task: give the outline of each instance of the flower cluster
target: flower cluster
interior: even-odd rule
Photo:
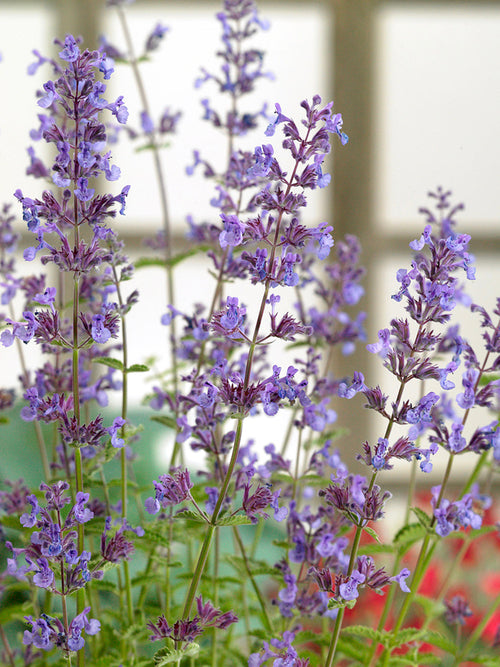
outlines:
[[[328,159],[332,141],[347,146],[342,115],[317,95],[300,103],[300,119],[276,102],[274,114],[244,107],[246,97],[268,74],[253,38],[268,27],[252,0],[225,0],[217,18],[223,31],[219,73],[203,69],[195,87],[213,86],[228,102],[223,112],[207,98],[202,100],[204,119],[224,135],[227,159],[217,170],[202,145],[186,170],[195,180],[199,171],[213,184],[212,215],[200,224],[188,215],[188,251],[175,253],[164,190],[161,198],[164,227],[148,244],[153,254],[137,265],[166,267],[167,296],[155,324],[167,327],[170,367],[149,356],[144,364],[131,363],[126,324],[139,293],[124,294],[123,285],[135,273],[114,228],[118,213],[124,215],[129,186],[109,193],[120,176],[107,143],[141,136],[152,153],[161,190],[160,136],[174,131],[181,114],[167,109],[155,122],[142,84],[141,63],[155,55],[169,29],[159,20],[136,55],[126,21],[126,0],[108,0],[124,29],[126,48],[120,49],[102,38],[99,51],[87,50],[71,35],[58,42],[58,60],[37,53],[29,73],[49,65],[54,75],[38,93],[39,127],[31,132],[32,140],[50,143],[52,159],[47,165],[30,146],[28,173],[47,185],[38,199],[15,191],[23,221],[36,240],[22,254],[28,265],[56,268],[57,284],[47,274],[21,276],[14,258],[19,237],[10,206],[0,209],[0,340],[6,353],[19,352],[22,371],[18,387],[0,389],[1,426],[15,419],[36,437],[42,470],[34,491],[23,481],[0,480],[0,544],[7,566],[0,573],[0,662],[30,665],[76,659],[79,664],[180,664],[191,658],[204,664],[293,667],[351,665],[492,662],[498,642],[498,596],[467,636],[476,607],[452,579],[482,539],[499,548],[492,484],[500,463],[500,298],[492,310],[471,302],[466,285],[476,274],[468,234],[458,233],[449,191],[436,190],[422,235],[410,243],[410,265],[397,271],[392,303],[399,311],[367,346],[364,326],[361,245],[355,237],[336,238],[328,220],[306,224],[302,212],[317,189],[329,186]],[[129,402],[133,374],[150,370],[154,368],[147,404],[156,426],[165,428],[167,461],[155,474],[150,432],[132,424]],[[342,404],[354,405],[358,397],[377,417],[377,431],[361,438],[348,466],[344,453]],[[106,84],[121,61],[131,65],[140,90],[139,128],[122,131],[129,117],[123,95],[110,102]],[[209,269],[198,303],[191,305],[174,290],[173,269],[191,257]],[[370,384],[369,373],[358,368],[340,375],[334,359],[352,354],[361,343],[392,377],[391,389]],[[391,492],[391,477],[412,468],[403,523],[390,537],[384,520],[402,500]],[[455,315],[459,308],[469,308],[482,329],[481,345],[468,340]],[[430,598],[428,578],[435,553],[448,554]],[[437,452],[447,459],[444,477],[425,496],[418,493],[439,470]],[[456,456],[472,462],[460,485],[453,479]],[[43,360],[33,369],[25,359],[24,350],[36,345]],[[112,390],[120,393],[120,416],[105,412]],[[25,621],[18,648],[10,648],[19,627],[10,621]],[[373,607],[378,617],[368,629],[359,626]]]

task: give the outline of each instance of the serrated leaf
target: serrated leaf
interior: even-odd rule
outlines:
[[[176,517],[183,518],[200,523],[207,523],[205,519],[197,512],[190,510],[186,509],[179,511],[176,515]]]
[[[410,507],[411,510],[415,515],[419,522],[427,531],[430,525],[431,519],[427,513],[418,507]]]
[[[177,427],[176,421],[174,417],[172,417],[165,415],[153,415],[155,416],[151,416],[151,420],[161,424],[167,427],[172,429],[176,429]]]
[[[432,630],[426,632],[425,639],[426,643],[430,644],[439,648],[443,650],[454,656],[457,649],[457,646],[455,642],[449,639],[437,631]]]
[[[126,370],[127,373],[142,372],[146,372],[150,370],[149,367],[143,364],[134,364],[129,367]]]
[[[354,625],[352,626],[348,626],[343,629],[343,633],[352,634],[357,636],[371,639],[378,642],[383,643],[387,634],[370,627],[362,625]]]
[[[164,648],[166,649],[160,649],[154,656],[154,664],[158,667],[162,667],[168,664],[178,663],[184,657],[194,657],[199,654],[200,646],[194,642],[189,644],[186,648],[182,650]]]
[[[146,527],[142,541],[138,540],[135,546],[139,548],[145,547],[148,552],[151,548],[151,543],[155,544],[159,546],[170,547],[170,540],[165,536],[159,532]]]
[[[401,656],[391,656],[388,663],[388,667],[422,667],[425,665],[437,665],[442,666],[443,662],[442,657],[429,653],[419,652],[414,659],[411,655]]]
[[[399,631],[396,635],[389,636],[386,642],[386,645],[391,648],[395,648],[416,640],[421,639],[426,636],[426,631],[422,629],[416,628],[405,628]]]
[[[145,639],[150,633],[147,627],[140,623],[128,625],[128,622],[124,629],[121,629],[119,632],[120,639],[133,639],[141,637]]]
[[[366,664],[368,652],[367,651],[366,644],[360,642],[354,637],[349,637],[348,639],[340,637],[338,641],[339,650],[346,656],[358,661],[362,664]],[[329,636],[325,638],[325,645],[328,646],[330,640]]]
[[[234,516],[224,516],[217,519],[216,525],[221,526],[226,526],[247,525],[253,522],[245,515],[236,515]]]
[[[364,531],[370,535],[377,543],[381,544],[381,541],[378,535],[375,531],[375,530],[369,527],[364,527]]]
[[[93,360],[94,362],[113,368],[117,370],[123,371],[124,369],[123,363],[119,360],[114,358],[108,357],[101,357]]]
[[[405,524],[396,534],[393,541],[396,547],[410,546],[410,545],[419,540],[424,538],[426,534],[426,530],[422,524],[413,522],[415,523]]]
[[[497,667],[500,663],[498,656],[481,652],[474,652],[474,651],[461,658],[465,662],[469,661],[475,663],[485,665],[488,667]]]

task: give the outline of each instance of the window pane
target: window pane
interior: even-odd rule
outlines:
[[[193,163],[193,149],[199,149],[203,157],[220,169],[225,164],[227,143],[226,138],[201,119],[203,115],[202,98],[208,98],[215,109],[224,108],[214,83],[209,82],[196,90],[193,82],[199,77],[202,64],[209,72],[217,72],[221,61],[213,55],[220,49],[221,24],[214,16],[220,9],[220,3],[185,3],[176,7],[167,7],[163,5],[134,5],[126,9],[136,49],[139,53],[147,36],[159,20],[170,28],[160,50],[152,54],[151,61],[140,65],[153,114],[157,119],[168,105],[171,110],[181,109],[183,113],[176,135],[170,138],[171,146],[163,152],[163,162],[166,170],[171,216],[180,230],[184,229],[186,215],[192,213],[197,221],[213,218],[219,214],[208,204],[214,193],[213,184],[205,182],[199,170],[193,178],[185,175],[185,167]],[[243,99],[243,108],[258,112],[265,101],[269,102],[268,114],[272,116],[275,102],[280,102],[285,113],[297,114],[301,100],[319,93],[325,98],[330,87],[327,80],[327,63],[324,54],[328,52],[330,28],[328,9],[320,6],[298,7],[275,5],[261,8],[261,16],[271,22],[271,30],[257,34],[251,45],[265,51],[265,70],[273,72],[277,80],[260,79],[256,92]],[[136,153],[126,138],[114,150],[116,163],[122,168],[122,182],[132,184],[124,225],[136,226],[139,220],[142,229],[155,230],[161,222],[156,183],[151,168],[151,156],[146,152]],[[141,109],[131,71],[125,67],[117,67],[111,85],[112,95],[123,94],[131,112],[130,125],[138,127],[138,114]],[[105,30],[108,40],[122,49],[124,42],[117,16],[112,10],[105,13],[106,22]],[[311,205],[306,211],[306,217],[317,222],[325,217],[326,195],[321,192],[311,198]],[[247,149],[270,141],[263,134],[268,121],[261,119],[260,128],[241,140],[240,146]]]
[[[42,190],[45,183],[25,175],[29,160],[26,149],[34,143],[29,136],[29,131],[39,125],[37,114],[43,110],[37,105],[35,93],[50,76],[47,66],[43,67],[33,76],[27,76],[27,67],[38,59],[32,54],[32,49],[37,49],[44,55],[51,54],[54,28],[53,15],[43,3],[16,8],[2,5],[0,25],[0,50],[2,54],[0,65],[0,82],[2,94],[2,103],[0,107],[0,181],[1,185],[0,202],[15,201],[12,195],[17,188],[21,188],[27,196],[37,196]],[[39,141],[36,145],[37,153],[43,158],[44,149]]]
[[[449,3],[446,7],[408,3],[382,7],[377,17],[378,55],[378,76],[375,87],[377,96],[375,129],[376,147],[377,200],[375,206],[378,223],[386,229],[396,230],[412,211],[414,223],[422,193],[439,185],[452,189],[458,198],[468,203],[463,219],[477,221],[486,229],[498,229],[498,212],[500,208],[500,189],[497,182],[500,169],[500,8]]]

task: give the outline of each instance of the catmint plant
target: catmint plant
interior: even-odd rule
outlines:
[[[38,51],[28,73],[50,67],[52,76],[38,93],[38,127],[30,132],[27,173],[45,184],[39,199],[19,190],[0,211],[0,339],[4,354],[18,354],[22,374],[0,389],[1,428],[18,419],[31,429],[40,457],[35,488],[3,471],[0,481],[0,661],[8,666],[63,664],[106,666],[185,665],[302,667],[348,665],[496,664],[500,637],[498,574],[491,568],[499,549],[495,487],[500,459],[499,413],[500,299],[492,310],[471,300],[467,285],[477,277],[470,236],[458,230],[451,193],[441,188],[430,194],[423,233],[409,244],[409,264],[397,271],[389,299],[395,313],[374,340],[368,341],[362,304],[364,277],[360,243],[352,234],[338,239],[327,219],[305,224],[302,212],[317,189],[329,186],[328,155],[334,142],[337,150],[349,150],[341,114],[318,95],[286,110],[278,103],[249,108],[246,95],[271,76],[253,36],[269,27],[252,0],[225,0],[216,17],[222,33],[218,72],[203,68],[194,86],[208,93],[201,101],[202,120],[218,129],[225,158],[221,166],[204,146],[193,147],[193,161],[185,167],[195,192],[200,175],[213,183],[212,217],[199,222],[197,210],[186,211],[188,252],[177,253],[171,233],[165,180],[159,157],[163,137],[183,119],[168,99],[160,117],[151,110],[141,74],[141,61],[156,56],[171,27],[158,20],[140,50],[134,45],[125,0],[108,0],[109,11],[118,13],[125,46],[114,46],[103,36],[99,51],[89,51],[71,34],[57,41],[58,58],[47,58]],[[169,431],[168,464],[143,466],[153,457],[149,432],[132,423],[128,395],[134,373],[149,371],[142,357],[133,360],[126,329],[141,294],[126,285],[135,275],[118,231],[130,186],[117,185],[121,172],[112,159],[113,142],[129,137],[150,151],[159,186],[163,225],[136,266],[164,265],[167,277],[166,301],[151,319],[168,334],[172,366],[154,368],[142,415]],[[377,431],[358,444],[357,466],[346,466],[338,404],[358,400],[377,415]],[[206,288],[195,305],[175,297],[174,268],[193,256],[207,269]],[[127,94],[110,101],[105,88],[118,63],[131,66],[141,95],[135,130],[128,122]],[[363,348],[391,378],[392,390],[370,381],[362,367],[340,377],[334,366],[335,352],[347,356]],[[17,247],[23,223],[34,238],[21,254],[34,275],[20,275]],[[481,344],[468,341],[460,322],[467,308],[482,332]],[[393,498],[393,478],[409,474],[407,502]],[[398,502],[404,522],[389,535],[387,520]],[[23,351],[37,345],[42,360],[32,369]],[[52,156],[47,164],[39,156],[37,142],[48,142]],[[457,477],[456,457],[467,457],[468,470]],[[120,396],[118,414],[108,407],[110,391]],[[279,423],[280,441],[273,443],[269,426]]]

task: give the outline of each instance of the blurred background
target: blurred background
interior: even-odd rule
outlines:
[[[350,232],[360,237],[363,248],[362,260],[368,271],[362,308],[367,312],[368,343],[399,312],[388,296],[395,291],[397,269],[409,265],[409,241],[420,236],[424,221],[417,208],[429,204],[426,193],[440,185],[453,191],[455,204],[463,201],[467,207],[459,217],[459,230],[473,236],[471,247],[478,264],[477,281],[470,286],[473,299],[491,308],[500,287],[500,67],[500,1],[290,0],[259,1],[261,16],[270,22],[270,31],[259,35],[256,45],[266,51],[266,68],[274,74],[274,80],[264,80],[247,104],[257,109],[267,100],[270,114],[278,100],[287,115],[298,114],[300,100],[318,93],[326,100],[334,99],[350,141],[346,147],[336,146],[332,156],[333,186],[312,195],[304,218],[313,225],[325,221],[334,224],[336,238]],[[210,70],[217,68],[215,53],[220,43],[220,23],[214,18],[222,3],[209,1],[138,0],[126,8],[133,39],[139,50],[158,21],[170,28],[160,47],[142,68],[152,109],[158,118],[165,108],[184,111],[177,134],[171,137],[171,146],[162,153],[177,247],[186,247],[186,214],[193,214],[197,221],[213,219],[212,186],[185,173],[196,148],[216,163],[227,147],[202,118],[201,98],[217,99],[215,87],[193,88],[201,65]],[[30,129],[38,126],[35,92],[51,74],[42,67],[33,78],[26,76],[27,66],[36,60],[31,49],[54,55],[53,39],[69,33],[83,36],[85,46],[97,49],[101,35],[120,48],[125,46],[116,12],[102,0],[0,0],[0,94],[0,203],[13,201],[12,192],[20,187],[26,196],[38,196],[43,184],[25,176]],[[158,191],[147,152],[139,153],[125,140],[113,148],[114,161],[122,170],[121,186],[132,183],[126,218],[120,219],[120,233],[132,258],[146,254],[141,238],[154,235],[160,224]],[[139,364],[152,353],[162,356],[166,334],[158,322],[167,305],[163,278],[155,268],[140,271],[136,280],[142,301],[131,317],[132,361]],[[336,405],[340,424],[351,432],[339,444],[348,459],[365,439],[378,438],[377,425],[368,411],[360,409],[362,400]],[[335,359],[335,375],[352,375],[353,370],[362,370],[370,383],[387,383],[380,365],[361,345],[354,357]],[[117,65],[108,100],[122,94],[131,112],[130,125],[139,127],[140,104],[130,70]],[[199,300],[204,277],[198,262],[185,263],[178,282],[181,301]],[[0,349],[1,378],[13,378],[16,362],[12,350]],[[160,428],[154,455],[156,466],[167,458]],[[249,136],[250,147],[264,142],[265,119],[260,130]],[[137,384],[133,398],[138,406],[144,394],[144,385]],[[393,484],[406,485],[406,471],[390,479]],[[29,244],[28,235],[20,223],[21,250]],[[470,315],[464,310],[458,317],[472,331]],[[27,351],[36,363],[36,350]]]

